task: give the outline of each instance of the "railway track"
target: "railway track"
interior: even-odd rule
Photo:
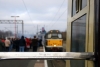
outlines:
[[[48,67],[66,67],[66,64],[64,60],[48,60],[47,63],[48,63]]]
[[[66,67],[66,63],[65,60],[47,60],[47,66],[50,67]],[[45,52],[61,52],[59,51],[49,51],[44,48],[45,50]]]

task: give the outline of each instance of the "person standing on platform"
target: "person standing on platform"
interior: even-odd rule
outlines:
[[[1,47],[3,47],[3,51],[5,51],[5,43],[5,39],[1,39],[1,41],[4,45]]]
[[[17,38],[15,42],[16,42],[16,52],[20,51],[19,50],[19,38]]]
[[[29,51],[30,47],[30,39],[26,38],[26,51]]]
[[[32,39],[30,37],[29,41],[30,39],[30,50],[32,47]]]
[[[5,43],[5,39],[1,39],[2,42]]]
[[[40,38],[39,41],[39,45],[41,48],[42,44],[42,38]]]
[[[33,40],[32,38],[32,42],[33,50],[35,53],[37,50],[38,44],[38,40],[35,35]]]
[[[0,38],[0,52],[3,52],[4,50],[4,46],[5,48],[4,44]]]
[[[10,38],[10,44],[11,42],[9,49],[9,51],[12,51],[13,47],[13,40],[14,39]]]
[[[10,45],[11,45],[10,40],[6,39],[8,38],[6,36],[5,45],[5,49],[8,53],[9,49]]]
[[[23,35],[19,41],[19,50],[20,52],[24,52],[25,50],[26,42],[24,38],[24,37]]]

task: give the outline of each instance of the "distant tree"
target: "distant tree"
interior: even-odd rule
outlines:
[[[0,38],[5,38],[5,37],[13,35],[14,34],[10,31],[1,31],[0,29]]]

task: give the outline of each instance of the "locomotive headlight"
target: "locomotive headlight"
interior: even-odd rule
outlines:
[[[56,45],[53,46],[56,47]]]

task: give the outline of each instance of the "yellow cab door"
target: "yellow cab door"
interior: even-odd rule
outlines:
[[[94,0],[68,0],[68,15],[67,30],[67,39],[66,52],[94,52],[94,46],[93,48],[94,44]],[[66,67],[94,67],[94,61],[90,60],[66,60]]]

